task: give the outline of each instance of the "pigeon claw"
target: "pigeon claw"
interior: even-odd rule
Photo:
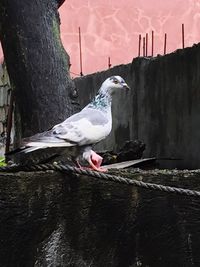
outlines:
[[[92,169],[100,172],[106,172],[107,170],[107,169],[100,167],[102,163],[103,158],[95,152],[92,149],[91,154],[89,161],[88,161]]]
[[[89,164],[89,167],[81,166],[78,160],[76,160],[76,163],[79,168],[85,170],[92,170],[90,169],[101,172],[106,172],[107,170],[107,169],[100,167],[103,159],[102,157],[92,150],[90,150],[90,152],[89,157],[85,158]]]
[[[101,172],[105,172],[108,170],[106,169],[101,167],[97,165],[97,167],[92,161],[92,160],[87,161],[89,162],[90,166],[91,169],[97,171]]]
[[[91,151],[90,159],[93,165],[94,164],[97,168],[101,168],[100,167],[102,163],[103,158],[95,152],[92,150]]]

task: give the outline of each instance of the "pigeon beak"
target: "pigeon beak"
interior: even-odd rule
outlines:
[[[129,90],[130,90],[130,87],[125,83],[122,84],[124,89]]]

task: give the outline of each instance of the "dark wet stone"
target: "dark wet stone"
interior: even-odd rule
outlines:
[[[148,190],[111,182],[107,182],[84,176],[73,176],[49,171],[45,172],[6,174],[0,174],[0,258],[1,266],[32,267],[66,266],[117,267],[148,266],[152,267],[161,266],[199,266],[200,260],[199,250],[200,240],[199,236],[200,230],[199,220],[200,212],[200,199]],[[113,171],[113,174],[119,174],[126,177],[138,179],[144,181],[200,190],[199,180],[200,176],[200,171],[155,170],[145,171],[137,169]]]

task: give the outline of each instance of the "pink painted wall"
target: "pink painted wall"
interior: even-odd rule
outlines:
[[[108,58],[110,55],[112,65],[124,63],[130,63],[134,57],[138,56],[138,35],[148,33],[150,36],[153,29],[155,33],[155,54],[163,54],[164,38],[164,34],[167,33],[167,53],[182,47],[181,34],[181,26],[183,22],[185,26],[185,46],[189,46],[200,41],[200,0],[170,0],[166,1],[162,0],[100,0],[96,1],[92,0],[66,0],[60,9],[61,19],[61,30],[63,43],[71,58],[71,72],[80,73],[79,60],[78,27],[81,26],[82,36],[83,64],[83,73],[86,74],[106,69],[108,66]],[[149,40],[149,54],[151,54],[151,40]]]
[[[66,0],[64,4],[59,9],[61,17],[61,35],[64,46],[71,59],[71,75],[74,77],[80,73],[78,36],[78,27],[81,26],[82,38],[83,73],[86,74],[103,70],[108,68],[108,57],[110,57],[112,66],[124,63],[130,63],[134,57],[138,56],[138,37],[141,33],[143,37],[147,32],[149,35],[149,47],[148,45],[149,56],[151,53],[151,42],[150,38],[152,29],[154,31],[155,39],[155,45],[154,54],[163,54],[164,38],[164,34],[167,33],[167,53],[182,47],[181,36],[181,26],[183,22],[185,26],[185,46],[189,46],[200,41],[200,0],[169,0],[167,1],[161,0],[97,0]]]

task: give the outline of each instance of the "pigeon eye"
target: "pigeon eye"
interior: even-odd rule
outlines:
[[[113,80],[114,83],[117,84],[119,83],[118,80]]]

